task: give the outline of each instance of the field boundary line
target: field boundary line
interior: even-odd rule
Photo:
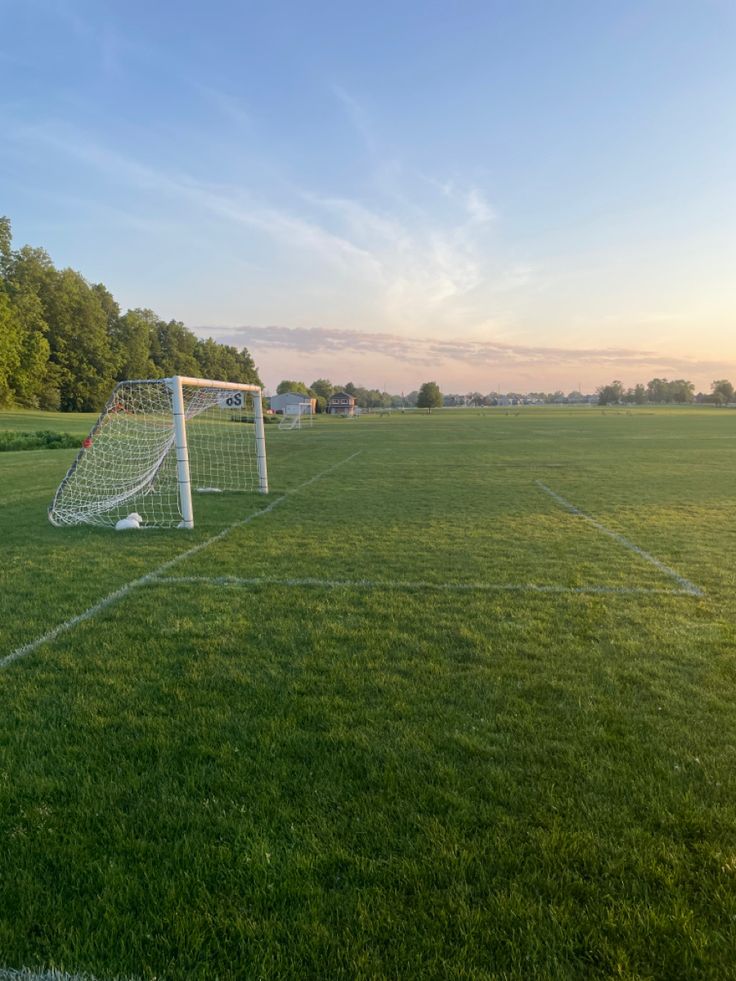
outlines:
[[[20,646],[0,659],[0,669],[32,653],[44,644],[50,642],[79,624],[92,618],[102,611],[125,597],[133,590],[154,581],[160,574],[223,539],[231,532],[271,512],[289,498],[355,458],[363,451],[356,452],[329,467],[281,495],[266,506],[233,523],[215,535],[166,561],[150,572],[118,588],[99,601],[82,612],[68,619],[32,641]]]
[[[0,967],[0,981],[102,981],[95,976],[84,973],[76,973],[70,974],[66,972],[53,969],[38,971],[26,968],[17,969]],[[124,979],[117,976],[108,981],[137,981],[133,977]]]
[[[625,587],[600,585],[566,586],[550,584],[516,583],[494,583],[472,582],[466,583],[361,579],[355,580],[333,580],[308,577],[300,578],[256,577],[248,578],[224,576],[215,577],[199,576],[171,577],[165,576],[155,576],[149,582],[162,585],[195,584],[231,587],[271,586],[310,587],[333,589],[361,589],[450,592],[525,592],[545,594],[614,595],[645,595],[676,596],[695,595],[689,590],[662,589],[643,587]]]
[[[703,590],[658,559],[619,533],[608,528],[591,516],[581,510],[554,491],[540,480],[534,481],[538,487],[567,511],[585,520],[599,531],[629,550],[635,553],[679,584],[683,592],[696,596],[704,596]]]

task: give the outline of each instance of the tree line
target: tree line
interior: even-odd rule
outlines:
[[[597,389],[598,401],[599,405],[618,404],[687,404],[695,402],[723,405],[733,402],[735,397],[733,385],[726,379],[712,381],[710,393],[695,393],[695,387],[692,382],[680,379],[670,381],[665,378],[654,378],[645,385],[641,384],[625,389],[621,381],[616,380]]]
[[[163,321],[150,309],[134,309],[122,314],[119,305],[102,283],[91,283],[73,269],[56,269],[45,249],[26,246],[13,250],[10,219],[0,216],[0,405],[75,411],[100,410],[116,381],[137,378],[167,377],[178,374],[261,385],[257,370],[248,351],[207,339],[201,339],[177,320]]]
[[[442,396],[436,382],[425,382],[419,389],[406,394],[392,394],[375,389],[368,389],[349,382],[343,385],[335,385],[328,379],[320,378],[307,385],[301,381],[285,379],[278,383],[276,394],[294,393],[307,396],[316,400],[317,412],[326,412],[329,400],[335,393],[344,392],[356,398],[356,407],[363,409],[411,408],[417,407],[432,408],[442,405]]]

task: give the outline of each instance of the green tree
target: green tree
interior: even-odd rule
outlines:
[[[162,376],[169,377],[174,375],[195,376],[199,375],[199,366],[195,356],[197,341],[197,336],[180,321],[172,320],[168,322],[158,321],[154,330],[152,341],[152,358]]]
[[[108,334],[113,335],[117,322],[120,317],[120,307],[112,295],[103,284],[100,283],[91,285],[91,290],[97,298],[106,316]]]
[[[633,402],[640,405],[645,403],[647,399],[647,391],[644,385],[639,383],[632,389]]]
[[[90,410],[101,406],[116,379],[180,375],[196,375],[261,385],[257,370],[248,349],[219,344],[211,339],[201,340],[180,321],[163,322],[151,310],[132,310],[121,316],[119,305],[103,284],[90,284],[74,269],[56,270],[45,250],[27,246],[13,251],[10,219],[0,216],[0,405],[16,403],[32,407]]]
[[[356,405],[361,408],[368,408],[370,403],[370,399],[368,390],[361,386],[356,386],[352,385],[353,391],[349,393],[356,399]]]
[[[310,387],[318,401],[318,411],[324,411],[329,399],[334,393],[336,389],[328,379],[321,379],[314,380]]]
[[[151,341],[159,320],[152,310],[133,309],[117,319],[111,330],[111,340],[117,367],[117,380],[141,379],[152,377],[158,374],[157,368],[151,358]]]
[[[432,408],[442,407],[443,401],[442,394],[436,382],[430,381],[422,384],[419,390],[416,405],[420,408],[425,408],[431,413]]]
[[[49,363],[49,346],[46,336],[48,330],[39,293],[54,271],[49,256],[42,250],[23,249],[16,253],[12,251],[11,225],[6,217],[0,220],[0,291],[5,297],[0,346],[6,352],[0,356],[4,364],[4,374],[0,386],[3,390],[2,398],[7,403],[15,403],[29,407],[58,408],[59,398],[56,370]]]
[[[99,409],[108,395],[115,378],[115,358],[107,329],[107,314],[97,294],[80,274],[70,269],[65,269],[48,277],[42,297],[45,319],[49,326],[50,359],[58,368],[60,395],[60,406],[63,410],[84,411]]]
[[[682,379],[678,379],[669,383],[668,396],[667,401],[683,404],[693,403],[694,398],[694,385],[689,381]]]
[[[311,396],[311,392],[303,382],[290,380],[282,380],[278,385],[276,391],[277,394],[285,394],[290,392],[307,396]]]
[[[622,384],[619,380],[615,380],[608,385],[599,387],[597,390],[599,405],[617,404],[623,400],[624,396],[624,389]]]
[[[0,277],[5,278],[8,274],[9,267],[11,262],[11,252],[12,238],[11,223],[9,218],[5,216],[0,216]]]
[[[669,383],[667,379],[655,378],[648,382],[647,387],[647,397],[648,401],[659,404],[669,401]]]
[[[726,379],[712,381],[711,390],[712,394],[711,399],[715,404],[720,405],[726,404],[734,401],[735,394],[733,385]]]
[[[8,296],[4,290],[0,290],[0,406],[12,405],[16,399],[12,380],[20,366],[23,347],[23,329],[17,314]]]
[[[50,347],[47,337],[48,328],[43,318],[43,310],[38,298],[29,294],[20,294],[15,297],[15,305],[24,328],[21,361],[12,379],[12,384],[18,404],[32,408],[37,407],[50,410],[58,410],[60,406],[60,396],[58,368],[50,361]]]

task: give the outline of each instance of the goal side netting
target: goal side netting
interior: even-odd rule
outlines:
[[[261,390],[258,386],[176,377],[167,379],[122,381],[117,385],[77,457],[59,487],[49,510],[49,519],[56,526],[85,524],[111,526],[132,513],[138,514],[144,527],[192,527],[197,493],[244,491],[267,493],[268,488]]]

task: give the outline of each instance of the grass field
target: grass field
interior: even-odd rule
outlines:
[[[320,421],[310,430],[268,430],[270,497],[221,495],[198,499],[196,530],[120,534],[102,529],[52,529],[45,510],[74,450],[0,454],[0,856],[0,968],[83,972],[102,979],[694,979],[736,978],[736,413],[706,409],[606,411],[587,407],[442,412]],[[87,431],[89,417],[0,414],[0,429]]]

